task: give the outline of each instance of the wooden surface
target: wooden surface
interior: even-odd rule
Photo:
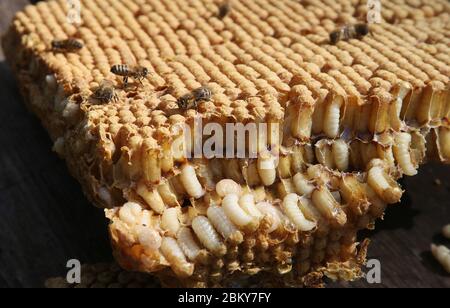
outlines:
[[[78,184],[68,173],[63,162],[51,150],[52,143],[36,118],[27,112],[19,95],[12,76],[2,58],[0,50],[0,224],[0,287],[42,287],[45,279],[51,276],[64,275],[66,261],[75,257],[84,263],[112,260],[106,229],[107,223],[102,211],[91,206],[84,197]],[[443,271],[430,254],[429,246],[432,241],[450,246],[450,242],[439,235],[440,228],[450,221],[450,166],[428,165],[421,168],[419,175],[402,181],[406,191],[401,204],[390,207],[384,221],[378,223],[376,231],[365,234],[373,239],[369,251],[369,258],[377,258],[381,263],[381,284],[370,285],[364,280],[351,283],[331,283],[330,287],[450,287],[450,276]],[[25,4],[26,0],[0,0],[0,31],[4,31],[12,14]],[[435,184],[438,178],[441,185]]]

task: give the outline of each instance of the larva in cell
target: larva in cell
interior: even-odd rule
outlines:
[[[348,170],[349,166],[349,147],[347,143],[343,140],[339,139],[339,140],[334,141],[332,145],[332,152],[334,159],[335,164],[338,170],[340,171],[344,171]]]
[[[217,231],[221,234],[224,239],[229,240],[235,243],[240,243],[244,240],[241,232],[239,232],[235,225],[230,221],[222,207],[214,206],[210,206],[207,211],[207,216],[210,221]]]
[[[226,254],[226,248],[224,244],[220,239],[219,235],[217,233],[209,220],[204,216],[196,216],[192,221],[192,227],[196,235],[202,244],[210,251],[215,255],[220,257]]]
[[[340,226],[344,225],[347,221],[347,216],[326,186],[321,186],[313,191],[312,195],[312,199],[314,204],[325,217],[333,223]]]
[[[178,197],[174,190],[169,181],[166,180],[160,184],[157,188],[158,193],[161,197],[164,202],[165,205],[172,207],[179,206],[180,204],[177,197]]]
[[[189,260],[194,261],[196,260],[199,255],[201,251],[201,249],[197,243],[192,232],[190,229],[191,228],[183,227],[181,228],[180,228],[177,234],[177,241],[182,250]]]
[[[222,201],[222,206],[225,213],[230,220],[239,227],[244,228],[249,228],[253,230],[257,227],[258,223],[256,219],[255,219],[244,211],[239,205],[239,196],[235,194],[228,194]]]
[[[412,176],[417,174],[417,170],[413,163],[411,159],[410,151],[411,139],[411,135],[408,133],[399,133],[395,135],[393,150],[395,159],[398,163],[401,170],[405,175]]]
[[[156,184],[161,180],[161,167],[159,159],[159,151],[154,149],[157,145],[156,140],[148,138],[143,141],[142,146],[142,151],[141,149],[142,154],[141,159],[144,176],[145,180],[149,183]]]
[[[259,175],[261,179],[261,180],[265,186],[269,186],[273,184],[275,182],[276,178],[276,160],[274,156],[268,151],[264,151],[262,152],[261,152],[257,160],[257,166]]]
[[[127,202],[120,208],[119,213],[119,218],[123,221],[130,226],[131,226],[135,225],[138,221],[138,219],[142,212],[142,208],[138,203],[134,202]]]
[[[304,196],[309,196],[312,192],[314,189],[314,185],[310,183],[309,182],[307,178],[301,173],[297,173],[293,178],[294,187],[295,187],[297,193]]]
[[[239,204],[244,211],[252,217],[256,219],[258,221],[262,218],[263,214],[257,209],[255,202],[255,197],[251,194],[245,194],[241,196],[239,200]]]
[[[168,235],[172,236],[176,235],[180,227],[180,223],[179,219],[180,209],[178,208],[167,208],[163,213],[161,219],[161,228],[165,231],[166,231]]]
[[[169,263],[171,267],[176,274],[181,277],[188,277],[192,275],[194,270],[194,265],[188,262],[183,252],[178,244],[176,240],[170,237],[163,237],[160,249],[162,253]]]
[[[139,196],[142,197],[152,210],[159,214],[162,214],[165,208],[166,208],[163,200],[160,195],[156,189],[151,190],[143,183],[139,183],[136,191]]]
[[[324,113],[324,117],[323,132],[330,138],[336,138],[339,134],[340,114],[340,110],[343,103],[343,99],[341,95],[336,95],[328,105],[326,105]]]
[[[382,166],[383,162],[377,159],[371,161],[370,168],[367,177],[367,181],[371,188],[387,203],[391,204],[399,202],[401,197],[403,193],[396,182],[386,173]]]
[[[316,227],[316,223],[311,221],[307,220],[301,211],[298,205],[299,200],[299,196],[296,194],[289,194],[284,197],[282,205],[283,210],[291,222],[293,222],[297,229],[301,231],[308,231],[312,230]]]
[[[240,185],[234,181],[230,179],[223,179],[216,184],[216,190],[217,194],[221,197],[224,197],[229,194],[234,194],[239,196],[242,192],[242,189]]]
[[[196,199],[201,198],[205,193],[198,179],[195,170],[196,169],[192,166],[187,164],[182,167],[181,173],[181,177],[180,178],[188,194],[192,197]]]
[[[268,217],[269,218],[271,223],[268,233],[271,233],[279,228],[281,224],[281,219],[279,213],[275,208],[274,206],[267,202],[262,201],[256,204],[257,209],[264,215]]]
[[[151,251],[155,251],[159,249],[161,245],[162,241],[162,239],[159,233],[155,230],[148,226],[147,227],[141,226],[137,226],[136,229],[138,236],[139,243],[146,249],[147,249]]]

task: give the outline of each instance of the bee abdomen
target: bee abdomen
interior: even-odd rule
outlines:
[[[124,76],[128,76],[130,71],[127,65],[115,65],[111,67],[111,73],[116,74],[114,75]]]

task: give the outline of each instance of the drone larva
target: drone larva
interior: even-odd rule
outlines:
[[[367,179],[368,183],[373,190],[387,203],[392,204],[400,201],[401,196],[403,192],[398,186],[398,184],[394,182],[380,165],[376,165],[379,160],[373,160],[372,163],[374,166],[369,169]]]
[[[343,103],[343,99],[341,95],[336,95],[332,101],[326,106],[324,114],[324,121],[323,130],[326,135],[330,138],[336,138],[339,133],[340,113],[340,109]]]
[[[339,139],[340,140],[335,140],[332,145],[332,152],[337,169],[341,171],[345,171],[348,170],[349,166],[349,147],[347,143],[343,140]]]
[[[179,208],[167,208],[163,213],[161,219],[161,228],[165,231],[171,236],[175,236],[177,233],[180,227],[179,214]]]
[[[397,161],[399,165],[401,170],[405,175],[412,176],[417,174],[417,170],[413,163],[411,159],[410,151],[411,139],[411,135],[407,133],[399,133],[395,136],[395,140],[393,148],[394,156]]]
[[[274,206],[267,202],[262,201],[256,204],[257,209],[264,215],[268,217],[271,221],[271,225],[268,231],[270,233],[271,233],[279,228],[281,224],[281,219],[279,213],[275,208]]]
[[[198,179],[195,170],[196,169],[192,166],[187,164],[182,167],[180,179],[184,186],[184,187],[189,195],[194,198],[197,199],[203,196],[205,193]]]
[[[298,205],[299,200],[299,196],[296,194],[289,194],[284,197],[282,205],[284,212],[287,216],[291,222],[293,222],[296,227],[301,231],[310,231],[316,227],[316,223],[308,220],[305,218]]]
[[[224,209],[222,207],[214,206],[210,206],[207,211],[207,216],[210,221],[215,228],[226,240],[230,240],[237,243],[241,243],[243,240],[243,236],[233,224],[230,220],[225,213]]]
[[[177,195],[174,189],[169,181],[166,180],[164,181],[158,185],[157,190],[164,203],[165,204],[170,207],[174,207],[180,205]]]
[[[188,262],[183,252],[179,246],[176,240],[170,237],[164,237],[162,241],[160,249],[162,253],[169,263],[171,267],[176,274],[181,277],[188,277],[192,275],[194,270],[194,265]]]
[[[263,215],[261,213],[256,207],[255,201],[255,197],[251,194],[245,194],[241,196],[239,200],[239,204],[244,211],[258,221],[261,219]]]
[[[146,249],[150,250],[151,251],[156,251],[160,248],[162,241],[162,239],[160,235],[157,231],[153,229],[148,226],[147,227],[141,226],[137,226],[136,229],[137,230],[139,243]]]
[[[304,196],[309,196],[312,192],[314,189],[314,185],[310,183],[309,182],[307,178],[301,173],[300,172],[293,176],[293,178],[294,186],[297,193]]]
[[[252,224],[256,225],[254,219],[242,209],[239,205],[239,196],[235,194],[228,194],[222,201],[222,206],[225,213],[233,223],[240,227],[246,227]]]
[[[215,230],[210,221],[204,216],[198,216],[193,219],[192,223],[192,227],[196,235],[202,244],[210,251],[215,255],[219,257],[226,254],[226,247]]]
[[[177,241],[179,245],[189,260],[194,261],[195,261],[201,250],[201,249],[198,245],[190,229],[191,228],[183,227],[178,231],[177,236]]]
[[[335,199],[329,190],[326,186],[321,186],[314,190],[312,194],[312,200],[314,204],[324,216],[332,222],[340,226],[344,225],[347,221],[347,216],[343,210],[342,210],[340,205]]]
[[[160,214],[164,212],[165,206],[164,202],[156,189],[150,190],[147,187],[144,183],[139,183],[136,191],[138,195],[142,197],[145,201],[155,212]]]
[[[241,186],[237,183],[234,181],[230,179],[223,179],[216,184],[216,190],[217,194],[221,197],[224,197],[229,194],[234,194],[239,196],[241,194],[242,190]]]
[[[266,151],[265,151],[261,153],[260,154],[257,160],[257,162],[258,172],[261,179],[261,180],[265,186],[269,186],[273,184],[275,182],[276,178],[275,158],[270,152]]]
[[[142,212],[142,208],[138,203],[134,202],[127,202],[120,208],[119,213],[119,218],[123,221],[130,226],[134,226],[137,223],[138,219]]]

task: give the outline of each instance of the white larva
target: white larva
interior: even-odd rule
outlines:
[[[160,195],[156,189],[150,190],[147,187],[144,183],[140,183],[137,187],[136,191],[139,196],[143,198],[145,202],[149,205],[152,210],[159,214],[163,213],[166,207],[163,200]]]
[[[234,181],[230,179],[223,179],[216,184],[216,190],[217,194],[221,197],[224,197],[229,194],[234,194],[239,196],[242,192],[242,189],[240,185]]]
[[[167,208],[163,213],[161,219],[161,228],[165,231],[166,231],[168,235],[172,236],[176,235],[180,227],[179,214],[179,208]]]
[[[201,250],[194,237],[191,230],[187,227],[183,227],[178,231],[177,236],[177,241],[182,250],[189,260],[194,261],[199,254]]]
[[[368,174],[367,180],[370,187],[385,201],[392,204],[397,202],[400,200],[402,193],[401,189],[397,187],[393,187],[389,182],[386,177],[388,176],[385,172],[381,166],[375,166],[369,169]]]
[[[263,151],[259,156],[257,160],[257,165],[258,171],[260,178],[264,185],[265,186],[269,186],[273,184],[275,182],[276,178],[276,160],[274,156],[269,152],[267,151]]]
[[[446,271],[448,273],[450,273],[450,250],[446,247],[442,245],[437,246],[437,245],[432,244],[431,247],[431,251],[433,255],[436,259],[443,267]]]
[[[296,194],[287,194],[284,199],[282,205],[285,214],[286,214],[290,221],[294,223],[298,230],[303,231],[310,231],[316,227],[316,223],[306,219],[298,206],[299,196]]]
[[[401,170],[405,175],[412,176],[417,174],[417,171],[411,159],[411,156],[409,151],[411,143],[411,135],[407,133],[399,133],[395,136],[395,140],[393,148],[394,156],[398,163]]]
[[[223,256],[226,252],[226,248],[209,220],[204,216],[196,216],[192,221],[192,227],[196,235],[202,244],[210,251],[217,256]]]
[[[239,200],[239,204],[244,211],[251,216],[259,221],[263,216],[261,212],[257,209],[255,202],[255,197],[251,194],[245,194],[241,196]]]
[[[161,169],[164,172],[169,172],[173,169],[174,165],[174,159],[172,155],[171,145],[170,144],[166,144],[163,146],[163,150],[160,161]]]
[[[170,237],[165,237],[162,239],[161,248],[160,246],[161,251],[164,256],[168,261],[171,267],[176,274],[181,277],[188,277],[192,275],[194,270],[194,265],[186,260],[185,256],[183,252],[179,246],[176,240]]]
[[[195,172],[195,168],[193,166],[189,165],[184,165],[182,168],[180,178],[188,194],[192,197],[196,199],[201,198],[205,193],[199,181]]]
[[[443,236],[449,239],[450,239],[450,224],[447,225],[442,228],[442,232]]]
[[[251,216],[244,211],[239,205],[239,199],[238,195],[234,194],[228,194],[222,201],[222,206],[225,213],[233,223],[240,227],[244,227],[250,225],[254,220]]]
[[[127,202],[120,208],[119,213],[119,218],[123,221],[130,226],[136,225],[138,217],[141,215],[142,209],[140,205],[134,202]]]
[[[162,239],[159,233],[155,230],[149,227],[140,226],[136,226],[136,231],[138,235],[138,239],[140,244],[146,249],[150,250],[151,251],[155,251],[159,249],[161,245]]]
[[[271,226],[268,231],[270,233],[278,229],[281,224],[281,219],[279,213],[275,207],[269,203],[264,201],[256,204],[257,209],[264,215],[269,217],[271,221]]]
[[[332,145],[332,152],[337,169],[341,171],[345,171],[348,170],[349,166],[349,147],[347,143],[343,140],[339,139],[339,140],[334,141]]]
[[[326,107],[325,111],[323,129],[324,133],[330,138],[336,138],[339,133],[340,111],[341,106],[343,102],[342,96],[335,96],[334,100]]]
[[[178,197],[174,189],[169,181],[163,181],[159,186],[158,184],[157,191],[166,206],[172,207],[179,206],[180,204],[178,200]]]
[[[340,205],[335,199],[326,186],[322,186],[312,192],[312,200],[314,204],[324,216],[338,225],[343,226],[347,221],[347,217],[344,211],[340,207]]]
[[[210,206],[207,211],[207,216],[210,221],[218,232],[222,235],[223,238],[228,239],[234,234],[239,230],[233,225],[233,224],[227,216],[223,208],[218,206]]]
[[[299,172],[293,177],[294,186],[297,193],[304,196],[309,196],[312,192],[314,189],[314,187],[303,174]]]

